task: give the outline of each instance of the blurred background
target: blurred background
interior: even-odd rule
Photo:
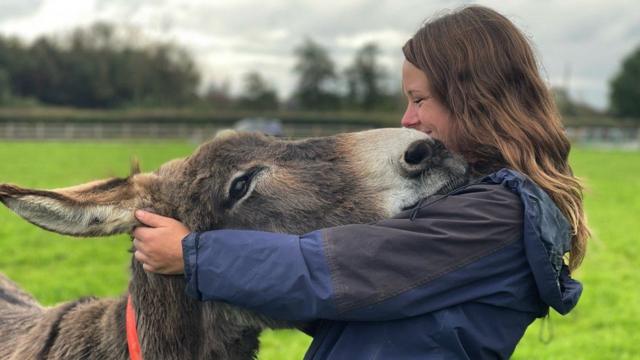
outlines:
[[[316,136],[379,127],[397,127],[406,103],[400,87],[401,47],[426,19],[462,5],[465,1],[295,0],[1,0],[0,5],[0,181],[41,188],[62,187],[98,178],[127,175],[130,157],[139,157],[145,170],[152,170],[167,160],[189,154],[195,146],[223,128],[261,131],[284,137]],[[537,52],[543,73],[563,115],[566,130],[574,145],[571,160],[575,172],[585,180],[587,212],[594,231],[586,261],[576,275],[585,285],[585,293],[577,309],[565,318],[553,314],[543,327],[538,321],[529,330],[513,358],[525,359],[640,359],[640,286],[638,241],[640,204],[640,6],[637,1],[520,1],[478,1],[506,15],[529,37]],[[44,233],[1,208],[0,213],[0,269],[48,304],[87,295],[114,296],[126,291],[129,238],[75,239]],[[261,359],[300,359],[311,339],[293,331],[267,332],[262,339]]]
[[[403,58],[400,48],[425,19],[465,3],[448,1],[296,1],[102,0],[3,0],[0,6],[0,138],[76,139],[83,138],[192,138],[199,142],[220,127],[227,127],[244,118],[259,117],[280,120],[282,133],[289,136],[306,136],[377,126],[396,126],[405,104],[400,86],[400,68]],[[640,115],[638,80],[640,56],[640,5],[633,1],[489,1],[481,2],[507,15],[524,31],[537,49],[543,74],[554,92],[572,139],[591,142],[638,143],[637,120]]]

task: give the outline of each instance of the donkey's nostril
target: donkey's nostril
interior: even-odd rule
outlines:
[[[433,154],[431,154],[432,150],[430,144],[427,143],[427,141],[417,141],[412,143],[406,151],[404,155],[404,161],[408,164],[412,165],[416,165],[422,162],[422,161]]]

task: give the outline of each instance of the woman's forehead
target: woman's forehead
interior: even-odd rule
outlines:
[[[407,94],[411,95],[417,92],[423,92],[428,91],[429,87],[429,82],[427,77],[425,73],[421,70],[409,62],[405,60],[403,64],[402,71],[402,83],[403,91]]]

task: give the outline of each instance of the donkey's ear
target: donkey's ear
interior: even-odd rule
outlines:
[[[0,184],[0,201],[23,218],[30,222],[47,230],[63,234],[78,236],[98,236],[129,232],[135,226],[139,224],[134,217],[134,211],[139,206],[141,199],[147,197],[155,176],[147,174],[137,174],[124,179],[118,178],[98,181],[67,188],[51,190],[39,190],[22,188],[12,185]]]

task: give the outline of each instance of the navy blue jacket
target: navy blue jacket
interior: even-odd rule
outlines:
[[[537,318],[547,314],[549,306],[564,315],[576,305],[582,289],[581,284],[570,278],[562,257],[570,247],[570,228],[565,218],[549,197],[526,176],[504,169],[475,183],[447,194],[432,196],[418,208],[377,223],[342,226],[315,231],[302,236],[252,231],[222,230],[190,234],[183,242],[188,294],[201,300],[219,300],[245,307],[278,319],[312,322],[313,342],[305,358],[310,359],[488,359],[510,357],[528,325]]]

